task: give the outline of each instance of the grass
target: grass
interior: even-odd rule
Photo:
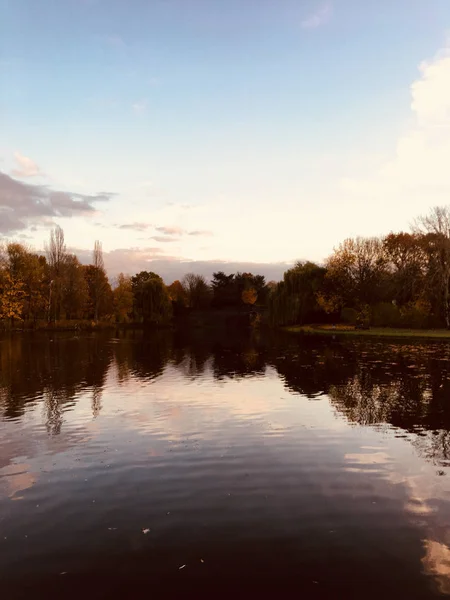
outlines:
[[[316,335],[335,335],[356,336],[387,337],[418,338],[425,338],[450,339],[450,331],[445,329],[426,330],[414,329],[388,328],[375,327],[365,330],[358,330],[351,326],[341,325],[332,326],[328,325],[306,325],[304,326],[295,326],[285,327],[284,330],[294,333],[300,333]]]

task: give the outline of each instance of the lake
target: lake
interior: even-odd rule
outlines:
[[[0,341],[0,581],[6,597],[125,597],[132,588],[139,597],[168,597],[171,591],[199,596],[207,590],[220,593],[226,587],[249,594],[265,592],[272,584],[285,597],[366,597],[430,598],[450,595],[450,343],[366,339],[336,339],[265,333],[218,334],[124,331],[89,335],[35,333],[3,335]]]

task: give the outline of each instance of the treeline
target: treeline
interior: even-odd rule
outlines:
[[[428,216],[419,218],[411,232],[392,233],[382,238],[355,238],[344,240],[322,266],[309,262],[299,263],[284,274],[283,281],[277,284],[269,299],[271,323],[277,326],[318,322],[346,322],[364,327],[374,326],[425,328],[450,327],[450,212],[449,208],[435,207]]]
[[[7,326],[15,326],[18,322],[31,327],[41,324],[58,324],[63,327],[67,322],[82,321],[109,323],[142,323],[160,326],[168,324],[173,317],[191,310],[232,307],[241,309],[268,302],[269,288],[263,276],[249,273],[239,273],[228,275],[220,271],[214,274],[210,285],[203,276],[190,273],[166,287],[160,275],[146,270],[132,276],[121,273],[111,287],[105,269],[101,244],[96,240],[90,265],[82,265],[76,256],[67,251],[63,230],[58,226],[51,233],[44,255],[35,252],[23,244],[12,242],[3,245],[0,254],[0,321]]]
[[[391,233],[383,238],[350,238],[339,245],[323,265],[301,261],[285,272],[282,282],[266,282],[264,276],[247,273],[226,274],[217,271],[209,284],[203,276],[191,273],[167,286],[156,272],[143,271],[133,276],[120,274],[112,287],[105,271],[101,243],[95,242],[91,265],[82,265],[76,256],[67,251],[63,230],[57,226],[51,233],[44,256],[18,243],[6,243],[0,254],[0,321],[13,326],[18,320],[34,326],[40,322],[51,324],[77,320],[110,323],[142,323],[160,326],[168,324],[173,318],[191,310],[197,311],[230,308],[246,311],[255,306],[268,306],[269,323],[274,326],[330,322],[344,322],[362,327],[373,326],[424,328],[450,327],[450,209],[437,207],[428,216],[419,218],[412,232]]]

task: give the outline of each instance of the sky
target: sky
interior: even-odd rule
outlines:
[[[40,251],[56,223],[64,229],[67,246],[88,262],[95,240],[101,240],[109,274],[153,269],[169,282],[191,270],[210,276],[214,270],[251,270],[277,280],[296,259],[322,262],[345,237],[383,235],[392,230],[408,230],[416,217],[450,201],[450,0],[435,0],[223,0],[0,0],[0,239],[21,241]]]

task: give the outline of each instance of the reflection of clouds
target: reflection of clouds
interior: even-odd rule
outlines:
[[[3,489],[6,496],[17,500],[22,498],[15,496],[20,492],[32,487],[36,481],[36,475],[30,471],[30,465],[25,463],[15,463],[17,464],[12,464],[0,469],[0,484]]]
[[[432,540],[424,540],[424,544],[426,553],[422,560],[423,565],[425,572],[435,577],[440,593],[446,595],[450,595],[450,548],[445,544]]]
[[[442,594],[450,594],[450,549],[446,543],[446,536],[450,535],[450,529],[439,524],[438,518],[442,523],[442,516],[438,512],[433,503],[439,497],[445,498],[447,491],[442,483],[436,484],[436,477],[429,477],[425,474],[413,475],[402,473],[399,469],[399,464],[391,458],[388,452],[382,451],[374,447],[367,446],[360,449],[368,452],[345,454],[345,460],[350,462],[351,466],[345,470],[373,473],[373,465],[378,466],[377,473],[393,485],[401,485],[407,496],[404,506],[405,511],[413,518],[416,525],[425,529],[425,537],[424,546],[425,554],[422,560],[423,567],[426,574],[434,577]]]
[[[372,465],[388,465],[390,462],[389,456],[386,452],[374,451],[375,452],[357,453],[348,453],[344,455],[344,459],[350,462],[350,466],[345,467],[345,470],[349,472],[373,472]]]

